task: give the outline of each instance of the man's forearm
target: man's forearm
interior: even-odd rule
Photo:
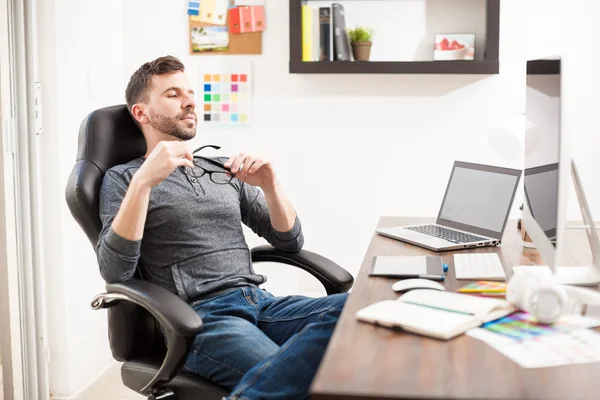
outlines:
[[[279,232],[286,232],[293,228],[296,217],[296,212],[291,202],[284,192],[282,186],[278,184],[273,185],[275,186],[264,189],[263,190],[268,208],[272,227]]]
[[[112,224],[112,228],[115,233],[124,238],[132,241],[136,241],[142,239],[148,208],[151,188],[146,185],[139,184],[134,176],[131,182],[117,214]]]

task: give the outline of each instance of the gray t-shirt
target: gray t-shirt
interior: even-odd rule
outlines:
[[[142,157],[112,168],[105,173],[100,196],[100,215],[103,226],[96,249],[101,276],[108,283],[120,282],[132,278],[138,266],[143,278],[159,285],[179,295],[183,300],[190,302],[209,297],[236,287],[251,285],[258,286],[266,281],[266,277],[255,273],[252,267],[250,250],[244,238],[242,222],[280,251],[297,252],[302,248],[304,240],[298,216],[291,230],[287,232],[278,232],[272,227],[266,202],[262,191],[258,188],[244,183],[235,178],[228,184],[215,184],[199,166],[211,171],[224,171],[218,167],[196,156],[194,173],[199,179],[194,178],[189,169],[181,167],[174,170],[166,179],[151,190],[149,206],[142,240],[130,241],[113,232],[112,224],[134,174],[145,161]],[[222,164],[227,158],[214,159]]]

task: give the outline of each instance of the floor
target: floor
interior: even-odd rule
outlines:
[[[138,394],[129,389],[122,384],[120,374],[120,364],[117,364],[112,368],[100,379],[92,386],[78,397],[77,400],[139,400],[146,399],[146,397]]]

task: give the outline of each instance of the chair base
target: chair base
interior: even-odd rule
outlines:
[[[219,400],[228,395],[229,391],[215,384],[192,373],[184,371],[180,371],[176,377],[168,384],[164,394],[149,395],[148,400]],[[121,368],[121,375],[124,385],[136,392],[140,393],[142,389],[155,376],[159,369],[161,364],[159,360],[148,360],[138,359],[125,362]]]
[[[175,394],[171,389],[168,389],[160,393],[154,394],[152,394],[148,396],[148,400],[176,400],[177,398]]]

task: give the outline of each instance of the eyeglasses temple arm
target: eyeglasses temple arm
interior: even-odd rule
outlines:
[[[221,148],[220,146],[214,145],[205,145],[193,150],[192,154],[194,154],[200,151],[205,148],[209,147],[217,150]]]

